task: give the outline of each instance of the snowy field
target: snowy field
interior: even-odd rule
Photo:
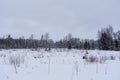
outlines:
[[[8,50],[0,50],[0,80],[120,80],[120,51],[108,51],[90,50],[89,49],[88,54],[85,54],[88,52],[85,50],[74,50],[60,49],[53,49],[50,51],[39,50],[23,49],[12,49]],[[83,59],[83,55],[85,58],[87,59]]]

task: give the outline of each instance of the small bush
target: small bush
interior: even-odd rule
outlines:
[[[99,62],[101,63],[105,63],[106,61],[107,59],[108,61],[108,57],[106,56],[101,56]]]
[[[86,61],[92,63],[98,62],[98,57],[94,56],[90,56],[88,57],[87,57]]]
[[[9,63],[14,66],[14,67],[16,74],[18,73],[17,68],[18,67],[19,67],[21,63],[24,63],[24,57],[22,55],[22,57],[19,55],[11,55],[9,58]]]
[[[24,56],[16,55],[12,55],[10,56],[9,57],[9,63],[12,65],[14,65],[19,67],[21,63],[22,65],[24,62]]]
[[[110,60],[115,60],[115,56],[110,56]]]

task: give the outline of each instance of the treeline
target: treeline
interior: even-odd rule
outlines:
[[[24,39],[24,37],[23,36],[18,39],[14,39],[10,36],[12,35],[8,35],[6,38],[1,38],[0,41],[0,48],[4,49],[17,48],[46,48],[50,47],[50,48],[54,47],[54,43],[53,40],[49,39],[49,35],[47,32],[46,34],[41,36],[41,40],[38,40],[34,39],[34,36],[32,34],[29,39]]]
[[[29,39],[25,39],[24,37],[18,38],[20,39],[15,39],[10,36],[12,35],[9,35],[5,38],[0,38],[0,48],[3,49],[19,48],[36,48],[34,49],[41,48],[45,48],[46,50],[50,50],[52,48],[65,48],[72,49],[72,48],[76,49],[95,50],[93,49],[106,50],[120,50],[120,31],[114,32],[113,28],[111,28],[113,27],[109,25],[107,28],[104,28],[98,31],[98,38],[97,40],[93,40],[85,39],[84,40],[77,38],[72,37],[72,34],[69,34],[62,39],[58,41],[54,42],[53,40],[49,38],[49,33],[47,33],[43,35],[41,35],[41,39],[39,40],[34,39],[34,35],[31,35]]]

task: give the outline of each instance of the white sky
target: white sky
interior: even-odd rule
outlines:
[[[51,38],[55,40],[58,40],[62,38],[69,33],[73,33],[71,34],[75,37],[78,37],[82,39],[88,38],[89,39],[96,39],[97,37],[97,33],[98,29],[101,29],[101,27],[105,27],[109,25],[109,24],[112,25],[115,30],[120,30],[120,0],[0,0],[0,37],[2,37],[4,35],[10,34],[14,37],[19,37],[23,35],[27,38],[32,34],[36,35],[35,36],[35,38],[40,39],[41,35],[47,32],[49,33]]]

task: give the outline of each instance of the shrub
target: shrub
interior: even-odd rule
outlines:
[[[108,57],[106,56],[101,56],[100,59],[99,63],[100,62],[101,63],[105,63],[106,61],[107,59],[108,61]]]
[[[92,55],[92,56],[87,57],[86,61],[92,63],[98,62],[98,57]]]
[[[17,75],[18,71],[17,73],[17,67],[21,66],[19,65],[23,63],[24,63],[24,56],[16,55],[10,55],[9,58],[9,63],[14,66],[14,68]]]
[[[110,58],[110,60],[115,60],[115,56],[111,55]]]
[[[19,68],[20,64],[24,63],[24,56],[16,55],[12,55],[10,56],[9,57],[9,63],[12,65],[18,66]]]

